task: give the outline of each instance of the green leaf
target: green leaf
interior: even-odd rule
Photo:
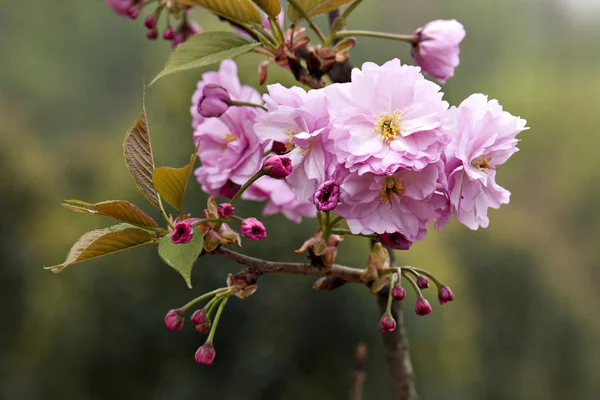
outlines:
[[[117,220],[135,225],[151,228],[159,228],[157,222],[133,204],[129,202],[120,200],[108,201],[93,204],[77,200],[66,200],[61,206],[77,212],[82,212],[107,216]]]
[[[206,32],[195,35],[185,42],[179,45],[172,54],[165,67],[153,80],[151,85],[159,79],[169,74],[182,71],[201,67],[234,57],[247,52],[261,44],[249,38],[229,32]]]
[[[183,4],[202,7],[216,14],[239,23],[255,23],[260,25],[262,21],[260,14],[250,0],[175,0],[178,2]]]
[[[167,235],[161,239],[158,248],[159,254],[164,261],[178,272],[181,274],[189,288],[192,288],[191,281],[191,273],[193,265],[203,249],[204,238],[202,234],[198,229],[194,228],[194,235],[191,241],[185,244],[173,244],[171,240],[172,234]]]
[[[354,0],[296,0],[296,2],[306,13],[311,18],[334,10],[344,5],[353,1]],[[288,15],[292,22],[296,22],[302,18],[301,14],[296,10],[297,9],[290,4],[288,6]]]
[[[142,192],[149,202],[158,207],[158,200],[157,193],[152,183],[152,174],[154,171],[154,163],[149,133],[146,118],[145,107],[144,107],[140,116],[134,123],[132,127],[127,131],[123,147],[124,151],[125,161],[138,188]]]
[[[196,154],[193,154],[190,159],[189,163],[184,167],[179,169],[167,167],[162,167],[155,170],[152,177],[154,186],[163,199],[177,209],[180,215],[182,214],[182,207],[183,199],[188,180],[196,159]]]
[[[58,274],[66,267],[84,261],[124,250],[145,244],[152,243],[156,236],[149,232],[143,229],[133,227],[127,224],[120,224],[108,228],[95,230],[89,232],[83,235],[72,247],[64,263],[50,267],[44,267]]]
[[[279,0],[251,0],[256,4],[268,15],[275,18],[281,11],[281,6]]]

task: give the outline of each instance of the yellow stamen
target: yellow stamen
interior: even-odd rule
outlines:
[[[283,132],[287,137],[288,135],[289,139],[287,143],[285,143],[286,151],[291,151],[295,146],[294,141],[294,137],[296,134],[293,130],[289,129],[287,129]]]
[[[398,135],[402,136],[402,120],[400,117],[401,112],[398,110],[391,114],[383,112],[378,116],[375,116],[376,122],[374,128],[374,132],[378,133],[378,137],[390,143],[390,141],[398,138]]]
[[[228,133],[225,136],[225,140],[230,143],[238,140],[238,138],[233,135],[234,134]]]
[[[387,203],[391,205],[391,201],[394,196],[398,196],[402,199],[402,194],[406,188],[405,184],[397,181],[395,177],[390,176],[385,179],[380,192],[380,203]]]
[[[492,159],[492,157],[487,155],[483,155],[476,158],[471,161],[471,166],[475,168],[477,168],[485,172],[488,168],[489,169],[495,170],[495,167],[491,166],[490,163]]]

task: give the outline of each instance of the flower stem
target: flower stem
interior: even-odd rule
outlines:
[[[418,297],[422,297],[422,293],[416,282],[414,280],[409,274],[406,268],[402,268],[402,274],[409,282],[413,288]]]
[[[388,297],[387,303],[386,312],[391,314],[392,301],[393,299],[392,293],[396,278],[396,274],[392,274],[390,278],[389,288]]]
[[[362,1],[363,0],[356,0],[345,10],[342,16],[343,19],[347,19],[354,10]]]
[[[409,269],[415,272],[417,272],[421,274],[426,276],[434,281],[434,283],[439,287],[444,285],[432,274],[428,271],[422,269],[410,267]]]
[[[240,101],[230,100],[231,105],[238,106],[245,106],[259,108],[264,109],[262,110],[267,111],[267,108],[259,104],[252,103],[250,102],[246,102]]]
[[[231,203],[232,207],[235,203],[241,196],[244,192],[246,190],[257,180],[264,175],[262,168],[258,172],[247,181],[238,191],[230,201],[230,205]]]
[[[308,15],[304,9],[294,0],[288,0],[288,4],[295,8],[298,13],[307,21],[311,28],[317,35],[322,43],[325,43],[326,39],[324,35]]]
[[[192,223],[192,226],[196,226],[207,222],[221,222],[223,221],[219,218],[204,218],[206,219],[201,219]]]
[[[194,299],[182,307],[181,308],[182,311],[185,312],[191,307],[200,302],[212,296],[214,296],[228,289],[226,288],[220,288],[210,292],[206,293]]]
[[[166,222],[167,222],[168,226],[173,229],[174,227],[173,223],[171,221],[168,217],[164,208],[160,195],[157,194],[157,198],[161,214]]]
[[[222,312],[228,300],[228,297],[225,297],[221,302],[218,309],[213,322],[211,325],[211,329],[209,335],[207,339],[208,342],[212,342],[214,337],[218,323],[222,314]]]
[[[374,31],[352,30],[343,30],[335,33],[334,36],[336,37],[351,36],[360,36],[380,38],[389,39],[407,42],[413,44],[416,42],[416,38],[412,35],[401,35],[379,32]]]
[[[272,31],[278,44],[283,42],[284,38],[284,35],[281,27],[278,20],[273,17],[269,16],[269,23]]]

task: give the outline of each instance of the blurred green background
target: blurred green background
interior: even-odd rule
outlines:
[[[227,273],[241,268],[223,259],[205,258],[194,267],[194,289],[189,292],[182,279],[159,259],[154,248],[145,247],[69,268],[57,276],[41,268],[61,262],[73,242],[86,231],[111,224],[107,218],[73,213],[59,206],[65,197],[93,202],[110,199],[127,199],[159,218],[135,187],[124,164],[121,147],[125,131],[141,112],[142,78],[147,82],[159,71],[169,53],[168,43],[147,41],[142,23],[117,16],[101,0],[23,1],[4,3],[0,15],[0,220],[0,302],[5,320],[0,324],[0,398],[7,399],[209,399],[346,399],[349,393],[354,346],[362,340],[370,349],[364,399],[389,399],[389,379],[382,349],[375,301],[362,286],[350,285],[331,293],[311,291],[311,277],[271,276],[261,279],[259,291],[248,300],[230,302],[216,336],[217,359],[211,368],[194,364],[194,352],[204,341],[188,323],[178,334],[163,328],[165,312],[212,288],[222,285]],[[454,222],[442,232],[432,231],[425,241],[398,255],[400,262],[432,270],[453,288],[457,300],[441,309],[429,291],[434,309],[429,318],[416,317],[412,311],[414,295],[406,299],[407,323],[419,394],[425,399],[596,399],[600,389],[598,366],[600,362],[600,220],[597,158],[600,84],[600,15],[596,1],[459,0],[387,1],[367,0],[350,19],[350,28],[407,33],[435,18],[456,18],[466,26],[467,36],[461,47],[461,65],[445,87],[446,98],[455,105],[472,92],[482,92],[498,99],[510,113],[526,118],[531,129],[521,135],[520,151],[498,173],[500,183],[513,192],[510,204],[490,213],[491,224],[488,230],[472,231]],[[189,101],[201,72],[195,71],[166,78],[147,91],[147,111],[157,165],[184,166],[192,150]],[[272,259],[302,260],[292,253],[315,228],[311,221],[298,226],[280,217],[265,217],[270,238],[258,243],[246,243],[245,253]],[[368,60],[380,63],[397,56],[412,64],[406,44],[362,38],[352,54],[354,66]],[[369,243],[359,239],[343,242],[340,261],[359,268],[367,258]],[[258,55],[240,57],[242,82],[256,86]],[[190,185],[185,204],[190,212],[199,213],[207,200],[195,183]],[[219,21],[206,13],[197,13],[197,19],[206,30],[219,29]],[[287,73],[271,67],[269,80],[293,84]],[[258,214],[259,204],[240,204],[241,215]]]

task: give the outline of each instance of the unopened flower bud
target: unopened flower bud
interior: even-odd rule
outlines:
[[[416,303],[415,307],[415,311],[417,315],[422,316],[424,316],[429,315],[432,309],[431,306],[427,300],[423,297],[419,297]]]
[[[217,211],[218,209],[218,214],[220,218],[230,218],[233,216],[235,209],[231,204],[227,203],[223,203],[218,206]]]
[[[250,239],[258,241],[265,238],[268,235],[264,226],[261,222],[254,218],[247,218],[243,220],[241,226],[241,230],[240,228],[242,234]]]
[[[173,244],[184,244],[189,242],[192,240],[194,233],[194,228],[187,220],[176,222],[171,238]]]
[[[396,250],[409,250],[412,244],[412,242],[406,239],[404,235],[398,231],[394,233],[387,233],[378,235],[381,242],[385,244],[389,248]]]
[[[204,345],[199,348],[195,354],[195,361],[200,364],[208,365],[212,364],[215,358],[216,354],[215,350],[211,342],[207,341]]]
[[[152,40],[156,40],[158,37],[158,31],[155,29],[147,31],[146,35],[147,39]]]
[[[329,180],[320,185],[315,192],[313,196],[313,201],[317,209],[321,211],[330,211],[336,208],[339,201],[340,193],[340,187],[339,183],[335,180]]]
[[[383,332],[391,332],[395,330],[396,328],[396,322],[393,317],[390,313],[387,312],[382,316],[381,321],[381,327]]]
[[[211,325],[211,324],[210,320],[206,320],[206,321],[198,325],[196,325],[196,330],[201,333],[203,334],[207,334],[209,332]]]
[[[420,289],[424,289],[429,288],[429,282],[428,278],[422,275],[419,275],[417,279],[417,284]]]
[[[182,328],[184,321],[184,317],[183,312],[179,309],[171,309],[167,314],[164,320],[165,325],[169,330],[176,331],[180,330]]]
[[[274,154],[281,155],[285,154],[289,152],[289,150],[285,143],[280,142],[278,141],[274,141],[272,146],[272,150]]]
[[[282,179],[286,177],[291,173],[293,169],[290,157],[276,155],[272,155],[266,159],[264,163],[262,168],[264,173],[268,176],[277,179]]]
[[[193,325],[197,327],[205,322],[206,322],[208,316],[205,309],[204,308],[196,310],[191,317],[191,321]]]
[[[454,295],[452,291],[448,286],[444,285],[439,289],[438,294],[438,299],[441,305],[443,305],[447,302],[453,301],[454,299]]]
[[[168,26],[164,32],[163,35],[163,39],[169,41],[173,40],[174,36],[174,32],[172,28],[173,27]]]
[[[147,29],[152,30],[156,27],[157,21],[156,13],[155,15],[154,13],[147,16],[144,22],[144,25]]]
[[[127,10],[127,16],[131,19],[136,19],[139,14],[139,10],[136,8],[132,7]]]
[[[402,300],[405,298],[406,294],[406,290],[398,283],[396,283],[393,288],[392,291],[392,297],[396,300]]]
[[[219,194],[230,199],[234,197],[241,187],[241,186],[235,183],[230,180],[228,180],[223,187],[219,190]]]
[[[198,102],[197,109],[198,113],[204,117],[208,118],[213,117],[219,117],[228,110],[231,104],[231,99],[226,89],[219,85],[215,84],[206,84],[203,89],[203,93]]]

